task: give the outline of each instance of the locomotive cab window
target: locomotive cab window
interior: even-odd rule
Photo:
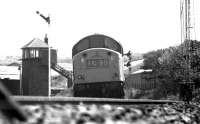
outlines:
[[[112,39],[108,38],[105,38],[105,47],[118,52],[122,54],[123,54],[123,51],[121,45]]]
[[[86,39],[84,40],[83,41],[78,43],[77,48],[77,52],[78,52],[88,49],[89,45],[89,41]]]
[[[105,47],[104,42],[104,37],[98,37],[100,36],[96,37],[91,37],[90,40],[90,48],[104,48]]]
[[[118,49],[118,48],[117,44],[111,41],[111,39],[107,38],[105,38],[105,45],[106,47],[115,51],[119,50]]]

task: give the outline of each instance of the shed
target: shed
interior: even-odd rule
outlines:
[[[131,88],[143,90],[148,90],[156,88],[156,80],[154,78],[150,78],[152,77],[152,70],[145,70],[141,69],[139,70],[134,72],[126,77],[125,82],[125,88]]]

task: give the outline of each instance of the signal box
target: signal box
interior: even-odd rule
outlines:
[[[50,73],[48,68],[49,62],[48,56],[49,52],[48,53],[49,46],[47,43],[37,38],[35,38],[23,47],[22,48],[22,91],[22,95],[35,96],[48,96],[50,91],[49,79],[48,77]],[[55,49],[51,49],[51,64],[57,64],[57,52]]]

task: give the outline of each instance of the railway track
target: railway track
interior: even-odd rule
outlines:
[[[200,104],[194,105],[186,105],[182,102],[178,101],[166,100],[160,100],[138,99],[121,99],[99,98],[89,98],[67,97],[40,97],[36,96],[32,97],[28,96],[12,96],[13,99],[21,104],[20,107],[22,111],[26,113],[26,119],[25,124],[38,124],[36,123],[44,124],[66,124],[64,123],[73,124],[82,124],[86,123],[99,124],[108,124],[113,123],[111,124],[118,123],[129,124],[134,123],[139,124],[143,123],[147,124],[154,123],[156,124],[161,123],[163,124],[168,123],[196,123],[200,122],[200,118],[198,118]],[[11,119],[2,118],[0,115],[0,122],[11,124],[17,120],[11,121]],[[20,121],[16,121],[19,123],[20,123]]]
[[[93,98],[69,97],[52,97],[34,96],[13,96],[13,99],[21,104],[56,104],[54,103],[61,104],[78,104],[82,103],[87,104],[102,104],[119,105],[126,105],[143,104],[158,104],[175,103],[179,102],[181,101],[164,100],[159,100],[141,99],[122,99],[104,98]]]

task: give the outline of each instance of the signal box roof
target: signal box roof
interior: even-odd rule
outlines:
[[[22,49],[27,48],[48,48],[48,44],[41,40],[37,38],[34,38],[34,39],[24,46],[23,45]]]

